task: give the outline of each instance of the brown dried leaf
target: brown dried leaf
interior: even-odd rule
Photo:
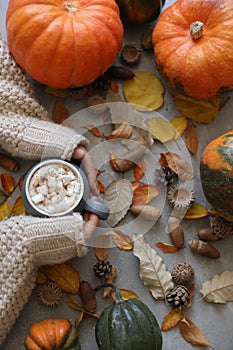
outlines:
[[[123,300],[136,299],[140,299],[136,293],[130,290],[126,289],[120,289],[120,292]],[[114,302],[116,302],[116,296],[114,290],[111,290],[111,296]]]
[[[198,147],[198,139],[196,131],[196,127],[192,122],[191,124],[187,131],[185,138],[185,142],[187,147],[190,151],[191,153],[195,155],[197,151]]]
[[[12,209],[11,205],[7,202],[4,202],[4,203],[0,205],[0,221],[4,220],[5,219],[11,215],[11,211]]]
[[[66,120],[69,116],[69,112],[67,108],[65,106],[62,98],[60,97],[59,97],[56,104],[52,117],[52,119],[55,123],[60,124],[66,124],[67,126],[70,124],[64,122],[66,121]]]
[[[175,138],[176,134],[176,130],[171,123],[161,117],[155,117],[146,121],[148,129],[151,134],[152,137],[156,140],[158,140],[163,143],[171,140]]]
[[[75,319],[74,324],[75,328],[77,329],[79,325],[84,317],[85,314],[84,311],[82,311],[79,316]]]
[[[158,188],[156,186],[149,184],[145,184],[147,185],[143,185],[136,188],[133,193],[133,205],[143,205],[147,204],[153,199],[158,196],[159,192]]]
[[[19,196],[15,201],[12,208],[12,215],[19,215],[26,214],[26,209],[25,209],[23,201],[21,196]]]
[[[188,302],[186,306],[186,307],[190,307],[192,304],[192,300],[195,293],[195,291],[194,284],[191,285],[187,287],[189,291],[190,295],[188,296],[187,301]]]
[[[118,156],[111,154],[110,157],[110,163],[112,167],[115,171],[122,172],[126,171],[130,169],[141,160],[144,155],[145,151],[145,147],[144,146],[140,146],[125,153],[120,156]]]
[[[102,137],[102,133],[100,131],[96,126],[92,125],[87,125],[83,127],[85,128],[91,132],[94,136],[102,138],[100,137]]]
[[[24,179],[25,177],[25,175],[22,175],[19,180],[18,183],[19,190],[22,191]]]
[[[99,315],[91,312],[86,311],[80,303],[69,295],[67,295],[66,301],[68,305],[72,308],[77,310],[84,314],[83,316],[87,316],[85,315],[96,317],[94,318],[99,318]]]
[[[114,242],[117,247],[121,250],[132,250],[133,248],[133,243],[131,237],[118,230],[113,230],[112,232],[111,230],[111,235]]]
[[[122,138],[128,139],[130,136],[132,132],[132,127],[131,125],[126,123],[123,123],[119,125],[109,136],[105,136],[105,139],[108,140]]]
[[[6,173],[1,173],[1,182],[3,190],[9,194],[13,192],[14,190],[14,185],[15,187],[14,180],[14,179],[10,174]]]
[[[45,268],[45,273],[48,277],[51,280],[56,283],[60,286],[62,290],[68,293],[74,294],[78,293],[78,292],[80,285],[80,280],[78,272],[70,265],[66,263],[61,263],[63,264],[50,265],[46,265]]]
[[[173,328],[179,323],[183,316],[183,312],[182,309],[177,309],[173,308],[164,318],[162,323],[161,330],[162,331],[167,331]]]
[[[114,266],[112,266],[112,269],[111,274],[107,280],[106,283],[114,283],[115,280],[118,272],[117,268]],[[110,292],[111,294],[112,288],[110,287],[105,287],[104,290],[103,297],[105,297],[109,296]]]
[[[101,261],[105,261],[107,260],[110,244],[110,238],[109,234],[105,234],[98,236],[95,238],[94,245],[94,251],[97,259]]]
[[[177,132],[175,138],[176,139],[180,137],[186,129],[188,126],[188,119],[184,116],[178,116],[174,118],[169,122],[173,125]]]
[[[146,163],[144,159],[142,159],[139,163],[134,166],[134,175],[135,181],[139,181],[144,175],[146,168]]]
[[[187,96],[177,93],[176,92],[173,96],[174,102],[176,106],[181,112],[183,114],[189,118],[197,122],[202,123],[209,123],[215,118],[219,111],[220,105],[220,98],[218,97],[214,98],[216,99],[206,100],[197,100],[191,97]]]
[[[168,152],[163,154],[165,157],[167,164],[178,176],[181,181],[185,181],[193,179],[193,174],[192,170],[186,162],[180,158],[180,156],[176,154],[171,152]]]
[[[180,249],[177,247],[173,245],[166,243],[161,242],[157,242],[156,241],[155,246],[161,250],[165,253],[175,253],[179,251]]]
[[[207,340],[202,332],[191,320],[186,317],[184,317],[180,322],[180,332],[184,339],[189,343],[194,346],[204,346],[211,347],[211,345]]]
[[[160,79],[154,74],[150,72],[144,71],[142,72],[135,72],[135,76],[132,79],[124,81],[122,85],[123,92],[125,99],[128,103],[132,104],[134,108],[140,111],[156,110],[162,106],[164,102],[163,96],[165,91],[164,87]]]

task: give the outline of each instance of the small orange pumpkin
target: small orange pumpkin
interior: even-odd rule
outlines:
[[[123,37],[123,26],[120,18],[119,9],[114,0],[10,0],[6,18],[6,25],[7,37],[9,49],[19,66],[25,70],[32,78],[41,83],[56,88],[65,88],[75,86],[81,86],[89,84],[105,72],[112,64],[122,45]]]
[[[79,350],[80,346],[78,340],[78,334],[76,328],[72,326],[70,322],[66,319],[61,319],[47,318],[42,321],[34,324],[30,327],[29,332],[25,340],[25,345],[27,350],[44,350],[42,349],[51,350]]]
[[[166,78],[171,87],[180,89],[188,95],[194,98],[201,99],[210,99],[216,97],[219,91],[223,89],[229,90],[233,89],[233,0],[213,0],[209,1],[197,0],[192,1],[188,0],[179,0],[165,10],[160,17],[153,31],[153,41],[156,64],[159,70]]]

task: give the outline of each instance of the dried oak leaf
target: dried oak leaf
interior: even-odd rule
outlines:
[[[188,96],[183,95],[179,93],[176,93],[173,95],[173,99],[176,106],[180,111],[183,114],[189,118],[197,122],[202,123],[209,123],[215,118],[219,111],[220,105],[220,98],[216,97],[215,99],[209,100],[197,100],[192,98]]]
[[[170,122],[161,117],[155,117],[151,119],[149,119],[146,121],[148,129],[151,134],[152,137],[156,140],[158,140],[163,143],[171,140],[175,138],[176,136],[176,130]]]
[[[15,187],[14,179],[10,174],[6,173],[1,173],[1,182],[3,190],[9,194],[13,192]]]
[[[203,294],[203,298],[208,302],[219,303],[224,304],[230,301],[233,301],[233,271],[227,270],[219,274],[214,275],[212,278],[202,284],[201,293]]]
[[[135,233],[133,234],[134,242],[134,247],[133,252],[136,257],[138,257],[140,264],[139,271],[139,275],[143,282],[149,289],[155,299],[165,299],[168,292],[173,288],[173,284],[171,274],[166,268],[166,266],[163,262],[162,258],[158,254],[146,241],[144,237],[141,234]]]
[[[0,205],[0,221],[1,221],[7,218],[11,215],[12,208],[10,204],[8,202],[4,202],[4,203]]]
[[[195,155],[198,149],[198,139],[196,130],[196,126],[192,123],[191,124],[189,127],[185,136],[185,142],[187,147],[190,151],[191,153]]]
[[[98,236],[97,236],[94,241],[94,250],[96,257],[99,261],[105,261],[107,260],[110,244],[110,238],[109,234],[103,234]]]
[[[163,85],[160,79],[154,74],[150,72],[144,71],[136,72],[135,71],[135,75],[132,79],[124,81],[122,85],[123,93],[126,101],[133,105],[134,108],[140,111],[146,111],[155,110],[159,108],[163,105],[164,101],[164,97],[163,97],[165,90]]]
[[[185,317],[180,321],[179,328],[180,328],[180,332],[184,339],[189,343],[194,346],[204,346],[211,347],[211,345],[207,340],[202,332],[191,320],[186,317]]]
[[[80,280],[78,272],[70,265],[66,263],[61,263],[63,264],[50,265],[46,265],[44,271],[50,280],[56,283],[60,286],[62,290],[68,293],[74,294],[78,293],[78,292],[80,285]]]
[[[12,207],[12,215],[19,215],[26,214],[26,209],[25,209],[23,201],[21,196],[19,196],[15,201]]]
[[[171,244],[166,243],[162,242],[157,242],[156,241],[155,246],[165,253],[175,253],[179,251],[180,249],[177,247]]]
[[[181,307],[181,309],[173,308],[164,318],[162,322],[161,331],[167,331],[173,328],[179,323],[183,316],[183,311]]]
[[[69,116],[69,112],[67,108],[65,106],[62,98],[60,97],[59,97],[56,104],[53,112],[52,119],[55,123],[60,124],[66,124],[67,126],[69,125],[66,120]]]
[[[112,230],[111,233],[112,238],[116,246],[121,250],[126,250],[124,251],[132,250],[133,248],[133,244],[132,240],[130,236],[118,230]]]
[[[178,117],[174,117],[170,122],[176,130],[177,131],[175,137],[175,139],[178,139],[184,132],[187,129],[188,125],[188,121],[187,117],[183,116],[176,116]]]
[[[109,216],[107,220],[110,226],[114,227],[120,220],[124,218],[128,211],[132,203],[133,195],[132,185],[131,185],[130,181],[126,180],[127,179],[123,179],[118,181],[114,181],[107,187],[105,191],[104,202],[109,208],[110,212]]]

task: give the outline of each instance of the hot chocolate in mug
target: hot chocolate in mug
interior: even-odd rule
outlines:
[[[74,211],[82,212],[83,211],[88,211],[97,214],[101,220],[106,220],[109,214],[109,208],[103,203],[96,200],[90,199],[91,194],[89,184],[86,176],[82,169],[75,164],[59,159],[54,158],[41,161],[33,166],[26,175],[23,182],[22,193],[22,197],[25,208],[28,214],[35,216],[46,217],[56,217],[70,214]]]

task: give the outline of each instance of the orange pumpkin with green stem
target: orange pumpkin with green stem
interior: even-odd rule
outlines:
[[[229,90],[233,89],[233,0],[213,0],[209,1],[197,0],[179,0],[165,10],[161,15],[153,31],[153,43],[156,63],[158,68],[161,73],[167,80],[171,87],[178,89],[190,96],[197,99],[210,99],[215,97],[222,90]]]
[[[19,66],[25,70],[31,77],[39,82],[52,87],[59,88],[63,88],[87,85],[104,73],[112,64],[117,54],[121,48],[123,39],[123,26],[120,19],[118,7],[114,0],[10,0],[6,18],[6,25],[7,37],[9,49]]]
[[[216,212],[227,220],[229,221],[233,221],[233,129],[215,139],[207,145],[202,154],[200,168],[200,172],[203,191],[208,201]]]

